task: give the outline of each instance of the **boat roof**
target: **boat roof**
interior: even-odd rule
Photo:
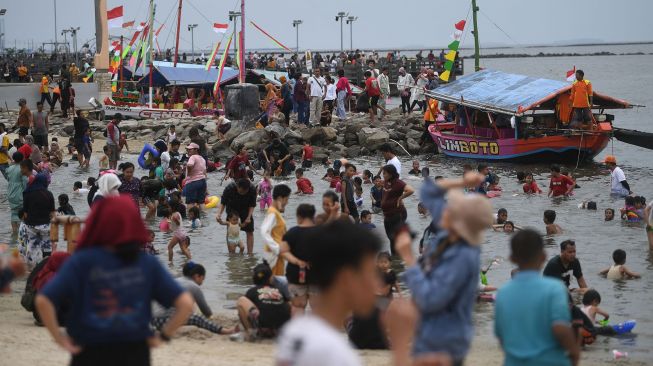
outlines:
[[[209,84],[213,85],[217,79],[218,71],[217,67],[212,67],[208,70],[205,70],[205,66],[197,64],[178,63],[176,68],[172,62],[158,61],[154,61],[153,84],[156,86],[165,86],[169,85],[188,86],[193,86]],[[140,79],[139,84],[149,84],[149,65],[145,66],[141,65],[135,72],[126,66],[123,70],[123,78],[130,78],[132,74]],[[222,76],[221,85],[226,83],[238,77],[238,70],[230,67],[225,67]]]
[[[488,111],[518,116],[530,110],[546,109],[550,110],[555,109],[555,101],[558,96],[568,92],[571,88],[571,82],[540,78],[488,69],[470,74],[430,91],[426,91],[426,96],[442,101]],[[594,92],[593,104],[602,109],[615,109],[630,108],[634,106],[625,101]]]

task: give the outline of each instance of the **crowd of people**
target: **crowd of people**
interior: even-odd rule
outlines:
[[[313,162],[313,146],[306,142],[299,157],[291,154],[287,145],[278,137],[252,156],[243,146],[225,164],[208,158],[207,136],[197,127],[191,127],[187,141],[179,141],[174,127],[140,154],[137,165],[146,174],[138,178],[136,165],[120,156],[130,147],[120,129],[121,117],[118,113],[106,126],[106,138],[97,176],[72,184],[72,194],[86,195],[90,210],[73,256],[64,255],[50,240],[50,220],[57,215],[75,215],[67,193],[57,196],[58,208],[48,184],[56,175],[56,167],[73,159],[85,170],[93,158],[89,124],[82,111],[77,111],[66,157],[55,138],[47,135],[47,114],[40,103],[35,114],[25,110],[17,117],[18,138],[11,143],[4,125],[0,124],[0,168],[7,181],[12,228],[18,239],[19,253],[31,272],[22,305],[50,332],[57,343],[72,354],[73,364],[149,364],[149,348],[169,340],[180,325],[191,325],[238,340],[278,339],[278,364],[361,364],[356,353],[340,334],[344,324],[350,342],[358,347],[380,349],[391,347],[396,365],[422,364],[463,365],[473,336],[473,311],[476,301],[495,301],[495,333],[506,355],[506,364],[578,364],[581,346],[611,332],[598,323],[597,316],[609,317],[600,307],[600,294],[587,283],[572,239],[560,242],[560,253],[547,262],[542,235],[536,230],[518,227],[503,207],[493,216],[491,200],[501,195],[500,177],[487,165],[464,166],[461,179],[434,176],[416,160],[405,171],[391,144],[380,146],[384,163],[372,169],[361,169],[345,158]],[[236,301],[238,327],[224,327],[216,321],[201,288],[208,270],[193,257],[189,232],[202,229],[211,205],[217,207],[216,222],[226,227],[225,244],[230,255],[255,254],[254,231],[260,229],[263,261],[252,270],[252,287]],[[480,249],[486,229],[494,228],[511,234],[512,279],[493,295],[480,264]],[[622,210],[606,209],[604,219],[643,222],[652,249],[651,205],[634,191],[613,155],[603,161],[611,174],[611,194],[625,198]],[[552,165],[547,195],[556,198],[573,195],[578,182],[559,166]],[[322,208],[301,202],[293,213],[285,212],[290,200],[302,201],[303,196],[320,194],[305,172],[322,170],[329,189],[322,193]],[[620,248],[613,253],[614,264],[602,272],[609,279],[628,279],[642,276],[626,267],[626,252]],[[405,198],[418,194],[418,214],[430,218],[427,228],[409,227]],[[185,258],[182,277],[175,281],[157,257],[161,253],[173,265],[177,246]],[[220,183],[227,182],[218,199],[208,197],[208,173],[225,171]],[[552,236],[566,232],[556,221],[556,211],[545,210],[543,231]],[[543,194],[531,172],[518,173],[525,194]],[[390,247],[384,251],[370,217],[381,214]],[[2,287],[25,270],[16,259],[1,272]],[[163,251],[154,245],[155,232],[146,228],[157,224],[170,240]],[[581,309],[569,301],[569,290],[584,293]],[[275,184],[275,177],[289,177],[294,171],[296,190],[285,184]],[[424,180],[418,193],[408,182],[406,174]],[[403,261],[406,270],[399,275],[391,268],[392,259]],[[414,231],[422,232],[419,253],[413,252]],[[260,226],[254,223],[256,206],[265,213]],[[581,209],[596,210],[596,202],[582,202]],[[289,228],[286,219],[295,214],[297,226]],[[152,300],[162,305],[151,310]],[[201,311],[193,314],[193,302]],[[579,287],[572,288],[572,275]]]

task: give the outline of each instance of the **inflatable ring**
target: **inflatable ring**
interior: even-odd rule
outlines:
[[[205,207],[208,209],[217,207],[217,203],[218,204],[220,200],[219,197],[215,196],[209,196],[205,201]]]
[[[145,144],[137,160],[139,165],[142,169],[149,169],[150,167],[146,165],[146,159],[145,157],[146,153],[150,153],[153,157],[157,157],[160,155],[159,154],[158,150],[151,145],[149,144]]]
[[[631,332],[635,327],[636,325],[636,321],[634,320],[631,320],[615,325],[612,326],[615,331],[618,335]]]

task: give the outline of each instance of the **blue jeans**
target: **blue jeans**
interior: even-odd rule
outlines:
[[[9,166],[9,164],[7,163],[3,164],[0,164],[0,172],[5,179],[7,179],[6,172],[6,170]]]
[[[342,90],[337,93],[337,108],[336,113],[338,117],[340,120],[344,120],[346,117],[345,100],[347,96],[347,92],[346,90]]]
[[[298,108],[298,123],[301,123],[308,124],[309,120],[309,102],[307,101],[299,101],[297,102]]]

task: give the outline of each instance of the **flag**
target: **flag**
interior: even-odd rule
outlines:
[[[122,28],[123,24],[123,6],[119,6],[107,11],[107,20],[108,28]]]
[[[146,23],[144,22],[140,22],[140,23],[136,28],[136,30],[141,31],[145,28]]]
[[[456,54],[458,52],[454,51],[450,51],[445,55],[445,59],[453,62],[455,60]]]
[[[115,50],[119,52],[120,50],[120,41],[116,40],[117,41],[113,41],[110,46],[109,51],[110,52]]]
[[[134,26],[135,22],[134,20],[131,21],[123,23],[122,28],[132,28]]]
[[[86,83],[88,82],[91,77],[92,77],[96,70],[95,68],[92,68],[88,70],[86,77],[83,78],[83,82]]]
[[[293,52],[293,51],[281,43],[260,27],[255,23],[252,21],[250,21],[250,24],[255,27],[255,28],[261,32],[271,40],[273,41],[273,43],[281,48],[285,49],[286,51]]]
[[[125,58],[133,45],[137,39],[140,33],[140,31],[136,31],[132,39],[122,52],[122,58]]]
[[[219,71],[217,79],[214,85],[214,96],[216,96],[217,97],[221,80],[226,60],[228,55],[228,51],[230,47],[233,35],[230,35],[220,61],[218,68]]]
[[[440,79],[446,82],[448,82],[448,81],[450,77],[450,71],[448,70],[446,70],[441,73],[443,74],[440,74]]]
[[[216,23],[214,23],[213,26],[213,30],[217,33],[222,33],[222,34],[226,33],[228,28],[228,24]]]
[[[576,68],[574,65],[573,69],[566,72],[566,80],[570,82],[573,82],[575,79]]]
[[[165,24],[163,22],[160,27],[154,34],[154,38],[158,52],[161,53],[161,51],[158,42],[158,36],[161,31],[163,28]]]
[[[463,31],[465,26],[466,22],[465,20],[462,20],[460,21],[454,25],[456,30]]]
[[[209,70],[214,61],[221,42],[218,42],[213,49],[213,50],[209,58],[205,67],[205,70]]]
[[[455,40],[448,45],[448,49],[453,51],[457,51],[459,47],[460,43],[460,41],[459,40]]]
[[[451,36],[454,40],[459,41],[462,37],[462,31],[456,30]]]

